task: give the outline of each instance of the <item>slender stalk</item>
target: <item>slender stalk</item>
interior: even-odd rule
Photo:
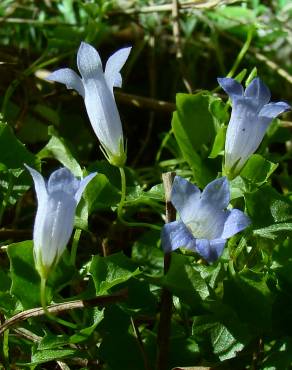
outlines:
[[[5,369],[10,370],[9,357],[9,331],[7,331],[4,333],[3,340],[3,353],[4,359]]]
[[[48,312],[47,308],[46,293],[46,278],[42,277],[41,278],[40,293],[40,297],[41,305],[47,315]]]
[[[50,313],[47,306],[46,293],[46,285],[47,279],[43,277],[41,277],[40,294],[40,298],[42,307],[45,314],[48,318],[62,325],[75,329],[77,328],[77,325],[59,318],[55,316]]]
[[[126,197],[126,179],[125,172],[123,167],[119,167],[121,178],[121,197],[117,210],[117,215],[120,222],[127,226],[132,227],[145,227],[150,228],[156,230],[160,230],[161,228],[162,227],[153,224],[141,222],[130,222],[126,221],[123,217],[123,209]]]
[[[161,297],[161,308],[160,319],[158,327],[157,342],[158,351],[157,354],[157,370],[168,370],[169,341],[171,324],[172,306],[172,296],[171,292],[167,289],[163,287]],[[167,172],[162,175],[165,192],[166,206],[166,223],[170,222],[175,221],[176,217],[176,212],[170,200],[170,196],[171,192],[172,184],[175,174],[174,172]],[[171,253],[165,253],[164,258],[164,275],[168,272],[171,262]]]
[[[254,28],[250,28],[247,35],[247,38],[240,51],[230,71],[227,76],[228,77],[233,77],[237,69],[243,58],[248,51],[253,37],[254,32]]]
[[[155,160],[156,163],[160,161],[160,159],[163,149],[166,147],[167,143],[171,137],[172,134],[173,136],[173,129],[171,128],[168,133],[166,133],[157,152]]]
[[[71,250],[71,254],[70,261],[73,266],[75,266],[76,260],[77,250],[81,234],[82,230],[80,229],[76,229],[73,236],[73,240]]]
[[[139,330],[132,316],[130,318],[133,331],[137,341],[142,357],[143,357],[144,367],[145,370],[151,370],[149,362],[143,343]]]

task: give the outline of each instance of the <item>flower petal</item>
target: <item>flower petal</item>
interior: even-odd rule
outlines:
[[[48,193],[51,194],[55,192],[62,192],[71,195],[73,198],[79,187],[79,185],[80,181],[74,177],[70,170],[64,167],[53,172],[50,177],[48,181]]]
[[[89,182],[96,176],[97,172],[95,172],[90,174],[81,180],[79,184],[79,187],[74,197],[77,203],[78,204],[85,189]]]
[[[232,209],[229,214],[226,220],[221,238],[225,239],[229,238],[249,226],[251,222],[249,218],[241,211],[237,209]]]
[[[186,223],[190,222],[193,218],[199,205],[199,202],[201,194],[200,190],[194,185],[185,179],[179,176],[175,176],[172,187],[171,196],[171,201],[176,209],[178,211],[183,222]]]
[[[117,51],[112,55],[109,58],[106,64],[105,71],[105,78],[109,88],[112,92],[113,87],[121,87],[122,85],[122,77],[120,73],[120,71],[125,63],[130,53],[131,49],[131,47],[127,47],[129,48],[123,48]]]
[[[99,55],[95,48],[88,44],[82,41],[77,54],[77,65],[80,73],[83,79],[85,80],[89,78],[98,78],[98,74],[103,74],[102,67],[102,63]]]
[[[70,194],[63,192],[55,192],[50,195],[47,204],[45,218],[40,232],[37,231],[39,237],[38,242],[40,245],[41,251],[42,263],[48,268],[56,261],[57,261],[63,252],[70,238],[73,228],[74,216],[76,208],[76,203],[74,199]]]
[[[118,110],[113,95],[109,89],[103,76],[99,79],[90,79],[85,82],[85,89],[86,91],[85,102],[87,113],[94,131],[103,146],[111,153],[118,156],[121,150],[120,145],[120,141],[123,140],[123,135],[122,126]]]
[[[161,234],[162,246],[165,253],[169,253],[181,247],[189,248],[190,249],[194,249],[195,245],[195,240],[194,238],[182,221],[173,221],[175,222],[168,223],[163,226]]]
[[[234,100],[230,121],[227,129],[225,147],[225,168],[228,172],[232,169],[234,173],[238,173],[249,157],[258,147],[264,136],[266,130],[271,120],[264,118],[259,119],[256,109],[256,105],[251,98],[239,98]],[[232,168],[235,166],[236,164],[236,168]]]
[[[37,267],[41,265],[40,260],[42,252],[42,248],[43,226],[46,220],[47,205],[48,199],[48,195],[45,181],[41,174],[37,171],[25,164],[25,166],[29,171],[33,179],[36,193],[38,202],[38,206],[34,224],[33,234],[34,248],[34,253]]]
[[[217,260],[221,255],[223,251],[226,241],[225,239],[216,239],[212,240],[202,239],[197,239],[196,242],[196,250],[199,255],[204,258],[207,262],[211,263]]]
[[[232,99],[237,96],[243,96],[244,92],[243,88],[241,84],[235,80],[231,78],[217,78],[217,80],[219,84],[222,88],[229,96]]]
[[[271,95],[269,88],[259,79],[261,78],[256,78],[252,80],[252,81],[248,86],[245,91],[244,95],[245,97],[249,97],[255,99],[258,105],[262,106],[270,101]]]
[[[197,210],[197,212],[193,215],[193,219],[186,225],[196,239],[206,239],[210,240],[220,238],[222,234],[228,213],[225,211],[216,209],[214,205],[209,204],[201,202],[200,206]]]
[[[65,84],[67,88],[68,89],[72,89],[76,90],[84,99],[85,94],[83,84],[81,79],[76,72],[68,68],[64,68],[56,71],[50,74],[46,79],[50,81],[53,81]]]
[[[259,113],[259,116],[262,117],[272,118],[272,119],[276,117],[282,113],[291,109],[290,105],[285,102],[276,102],[274,103],[270,103],[263,106]]]
[[[213,181],[206,186],[202,193],[202,202],[209,204],[214,208],[222,210],[227,207],[230,201],[230,194],[229,185],[228,181],[226,177],[222,177]]]
[[[23,165],[27,168],[31,175],[33,179],[36,193],[38,201],[38,203],[41,203],[47,196],[47,190],[45,181],[42,175],[37,171],[29,166],[25,164]]]

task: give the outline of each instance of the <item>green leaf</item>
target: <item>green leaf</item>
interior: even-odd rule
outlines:
[[[93,332],[94,332],[96,328],[104,318],[104,310],[101,310],[97,308],[95,308],[91,310],[93,319],[93,323],[91,325],[80,330],[70,337],[70,343],[80,343],[88,339]]]
[[[88,227],[88,218],[91,212],[102,209],[108,209],[112,206],[117,204],[120,199],[120,195],[118,189],[113,186],[109,181],[105,175],[98,173],[90,182],[86,188],[84,193],[83,198],[78,206],[75,219],[75,226],[86,230]]]
[[[36,168],[40,168],[40,163],[34,155],[28,151],[22,143],[16,138],[11,129],[7,124],[0,122],[0,193],[5,194],[9,203],[13,204],[29,189],[31,182],[31,178],[27,171],[24,168],[24,163]]]
[[[71,152],[69,144],[62,138],[57,133],[53,126],[50,126],[48,132],[51,138],[47,144],[38,154],[38,159],[49,158],[55,158],[71,171],[75,176],[82,177],[83,175],[82,170],[79,164]]]
[[[275,171],[279,164],[275,164],[267,160],[258,154],[253,154],[249,159],[241,172],[240,176],[249,182],[255,185],[260,186],[266,182],[274,171]]]
[[[0,269],[0,290],[1,292],[5,292],[9,291],[11,283],[11,280],[6,271]]]
[[[26,163],[33,166],[37,163],[39,163],[34,155],[28,151],[25,147],[16,137],[13,133],[11,129],[7,124],[0,122],[0,158],[1,164],[5,166],[8,169],[19,169],[19,168],[23,169],[23,164]]]
[[[79,350],[73,349],[49,349],[47,350],[37,351],[32,355],[31,362],[25,365],[34,365],[44,363],[51,361],[61,360],[66,358],[77,357],[81,357],[83,353]]]
[[[204,91],[194,95],[184,94],[177,94],[176,99],[177,111],[173,113],[172,126],[175,137],[184,158],[188,163],[192,170],[196,182],[202,187],[210,181],[217,174],[217,170],[210,171],[210,165],[215,166],[209,159],[208,166],[205,162],[212,146],[217,132],[219,128],[219,121],[210,111],[210,104],[219,99],[214,97],[209,93]],[[202,158],[206,158],[204,162]]]
[[[155,230],[151,230],[143,234],[134,244],[132,250],[132,260],[142,267],[144,272],[151,275],[160,275],[163,270],[164,253],[160,247],[160,232]]]
[[[94,256],[91,262],[89,270],[94,282],[96,290],[96,294],[104,294],[111,288],[117,285],[125,282],[136,275],[140,274],[139,268],[128,258],[121,252],[105,257],[97,256],[99,255]]]
[[[249,324],[251,333],[260,333],[265,330],[271,330],[272,318],[273,296],[267,284],[267,276],[262,273],[256,273],[249,270],[245,270],[229,279],[224,281],[224,297],[223,299],[224,303],[232,307],[236,312],[241,322]]]
[[[174,253],[173,252],[172,256],[170,268],[167,274],[163,277],[162,282],[163,286],[167,287],[174,295],[176,295],[192,306],[197,308],[199,304],[209,296],[209,290],[207,285],[205,281],[202,277],[200,273],[195,269],[193,265],[190,257]]]
[[[292,201],[287,198],[279,193],[269,185],[265,185],[260,188],[254,192],[245,194],[246,204],[249,216],[251,217],[254,228],[260,228],[268,226],[269,227],[275,223],[279,223],[288,222],[292,219]]]
[[[209,158],[215,158],[219,155],[223,153],[225,143],[225,139],[227,127],[222,125],[219,129],[216,135],[215,139]]]
[[[292,223],[277,223],[279,224],[274,224],[267,227],[262,228],[254,230],[253,229],[253,233],[262,237],[270,239],[276,239],[277,237],[278,236],[282,234],[285,238],[287,235],[287,233],[292,234]]]
[[[0,292],[0,304],[1,312],[3,312],[9,316],[12,316],[14,312],[16,304],[16,300],[15,297],[11,296],[12,295],[8,292]]]
[[[132,279],[128,280],[125,284],[127,288],[128,292],[128,296],[126,302],[120,305],[126,313],[134,317],[137,316],[149,316],[156,315],[157,311],[157,298],[150,289],[150,284],[146,281],[143,280],[142,274],[140,279]],[[148,278],[144,276],[147,279]]]
[[[40,305],[40,279],[35,267],[33,255],[33,245],[32,241],[25,241],[23,242],[15,243],[8,245],[7,251],[10,262],[10,268],[12,284],[11,289],[11,293],[20,300],[24,309],[32,308]]]
[[[138,185],[133,188],[127,189],[128,190],[126,200],[126,204],[130,205],[134,206],[132,205],[146,204],[154,207],[158,207],[158,202],[164,202],[164,189],[162,184],[160,184],[153,186],[150,190],[146,191],[145,191]]]
[[[38,351],[54,349],[60,347],[61,347],[70,343],[69,338],[68,336],[63,334],[58,335],[54,335],[49,333],[42,338],[37,347]]]
[[[10,262],[11,279],[12,281],[11,292],[22,304],[24,309],[35,307],[40,305],[40,279],[35,267],[33,252],[33,241],[26,241],[22,242],[16,243],[9,245],[7,251]],[[57,292],[73,280],[72,278],[76,272],[75,268],[70,263],[70,257],[68,251],[66,250],[55,269],[50,273],[48,282],[47,283],[47,295],[51,297],[52,291]]]
[[[244,24],[256,23],[255,12],[251,9],[245,8],[238,6],[226,6],[228,7],[219,8],[214,12],[208,14],[212,19],[216,21],[218,27],[225,29],[232,29],[240,25]],[[244,29],[242,29],[242,34],[244,34]]]
[[[194,95],[178,93],[176,97],[177,113],[180,121],[194,148],[199,151],[202,147],[202,145],[207,145],[213,142],[218,127],[218,123],[211,114],[209,108],[211,102],[219,99],[214,97],[208,92],[204,91]]]
[[[223,324],[219,322],[214,322],[214,318],[210,316],[201,316],[194,320],[193,326],[192,335],[198,342],[205,342],[204,346],[206,351],[210,352],[210,351],[222,361],[232,358],[236,357],[240,351],[244,348],[245,344],[243,340],[238,339],[234,333]]]
[[[143,359],[140,348],[137,343],[137,340],[132,333],[130,318],[119,306],[113,305],[105,309],[105,318],[99,326],[99,332],[103,339],[99,348],[98,349],[98,358],[104,361],[111,370],[136,370],[144,368]]]

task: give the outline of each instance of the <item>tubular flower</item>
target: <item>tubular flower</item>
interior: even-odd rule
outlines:
[[[195,251],[209,263],[213,262],[221,256],[227,239],[247,227],[250,223],[249,218],[241,211],[237,209],[225,210],[230,201],[230,194],[228,180],[224,177],[215,180],[208,184],[202,193],[197,187],[181,177],[176,176],[173,183],[171,194],[171,202],[179,213],[180,219],[176,221],[165,224],[162,230],[162,246],[165,253],[168,253],[182,247]]]
[[[68,68],[60,69],[49,75],[47,79],[65,84],[68,89],[74,89],[83,97],[88,115],[93,129],[101,144],[103,152],[110,163],[117,166],[123,166],[126,160],[126,156],[121,121],[114,97],[113,87],[121,87],[122,83],[122,78],[120,72],[129,55],[131,48],[123,48],[114,53],[108,60],[105,67],[105,71],[103,72],[101,59],[97,51],[89,44],[82,42],[77,53],[77,65],[82,78],[72,70]]]
[[[62,168],[55,171],[51,174],[47,183],[39,172],[25,165],[29,171],[33,179],[38,202],[38,207],[35,219],[33,234],[34,248],[34,257],[37,270],[42,278],[46,279],[51,268],[57,263],[65,249],[71,235],[73,229],[75,210],[87,185],[97,173],[92,173],[80,181],[66,168]]]
[[[230,121],[227,129],[225,147],[225,173],[231,178],[235,177],[241,170],[248,159],[258,148],[271,121],[280,114],[290,109],[290,106],[284,102],[273,102],[269,103],[271,96],[269,89],[259,78],[255,78],[248,86],[245,91],[240,83],[233,79],[229,78],[218,78],[219,84],[229,96],[232,102],[232,111]]]

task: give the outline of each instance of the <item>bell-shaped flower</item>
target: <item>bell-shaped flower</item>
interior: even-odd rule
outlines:
[[[182,247],[189,249],[197,253],[210,263],[218,259],[222,253],[227,239],[247,227],[250,223],[249,218],[241,211],[237,209],[228,210],[226,209],[230,201],[230,194],[228,181],[225,176],[213,181],[207,185],[202,193],[197,187],[181,177],[176,176],[173,183],[171,194],[171,201],[180,216],[180,220],[165,224],[162,230],[162,246],[165,253],[168,253]]]
[[[259,78],[255,78],[248,86],[245,91],[240,83],[231,78],[218,78],[218,82],[229,96],[232,102],[232,111],[230,121],[227,129],[225,147],[225,172],[229,178],[235,177],[241,170],[248,159],[258,148],[271,121],[280,114],[290,109],[290,106],[284,102],[270,102],[271,95],[268,88]]]
[[[105,67],[105,71],[103,73],[102,63],[98,52],[89,44],[82,42],[77,53],[77,65],[82,78],[72,70],[68,68],[59,69],[48,76],[47,79],[65,84],[68,89],[74,89],[83,97],[88,115],[93,129],[101,144],[104,153],[109,162],[117,166],[123,166],[126,160],[126,155],[121,122],[114,96],[113,87],[121,87],[122,83],[122,78],[120,72],[129,55],[131,48],[123,48],[114,53],[108,60]]]
[[[42,278],[46,279],[50,270],[58,261],[63,253],[72,233],[76,208],[87,185],[97,173],[92,173],[80,181],[66,168],[61,168],[53,172],[49,178],[47,183],[41,174],[37,171],[25,165],[29,171],[33,179],[38,202],[38,206],[35,220],[33,233],[34,249],[34,257],[37,270]]]

